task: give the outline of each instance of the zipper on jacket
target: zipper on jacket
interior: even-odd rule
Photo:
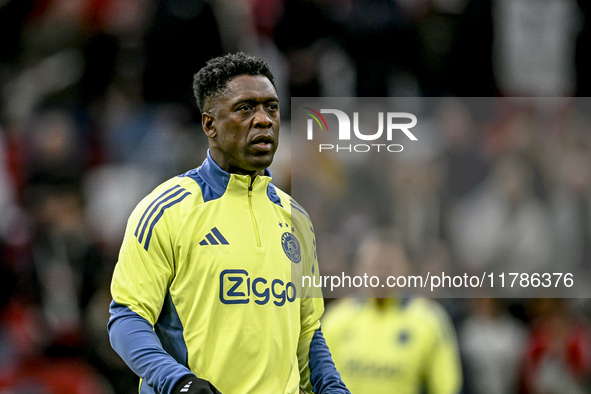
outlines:
[[[258,247],[261,247],[261,243],[257,222],[254,213],[253,207],[252,204],[252,180],[248,190],[248,200],[249,208],[254,228],[257,244]]]

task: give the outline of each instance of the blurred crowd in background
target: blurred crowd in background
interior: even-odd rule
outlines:
[[[423,279],[434,275],[486,277],[484,288],[450,287],[431,291],[429,282],[424,289],[412,284],[391,289],[387,296],[402,298],[420,295],[455,297],[440,300],[454,320],[463,357],[466,393],[590,393],[589,378],[591,355],[590,299],[547,299],[556,282],[542,286],[533,282],[520,282],[523,275],[550,273],[570,273],[575,279],[577,291],[571,294],[587,297],[591,278],[590,263],[591,156],[589,98],[457,98],[403,98],[401,103],[418,102],[415,114],[419,121],[412,131],[419,141],[401,139],[405,149],[399,153],[379,152],[357,153],[334,149],[318,152],[317,138],[297,145],[295,131],[305,133],[306,116],[294,116],[292,122],[292,194],[308,211],[314,222],[321,273],[338,279],[329,279],[323,295],[336,298],[372,296],[385,289],[346,284],[344,276],[376,276],[383,285],[388,276],[420,275]],[[367,236],[383,228],[393,228],[392,245],[403,244],[406,253],[390,255],[388,262],[369,267],[358,264],[360,248]],[[376,131],[375,114],[382,110],[401,110],[399,105],[375,101],[371,111],[359,103],[359,118],[372,118],[374,125],[362,124],[358,127],[367,135]],[[347,147],[351,141],[338,141],[332,128],[325,142]],[[564,296],[566,288],[561,280],[556,294]],[[494,289],[486,289],[492,272],[495,280]],[[508,280],[510,272],[522,274],[515,282]],[[316,104],[315,108],[342,108],[338,106]],[[502,288],[499,277],[502,272],[506,279]]]
[[[290,193],[289,136],[290,97],[341,96],[461,97],[466,96],[587,96],[591,90],[589,47],[591,43],[591,5],[581,0],[59,0],[0,0],[0,224],[0,393],[39,394],[67,393],[127,394],[137,392],[137,379],[110,348],[107,331],[110,280],[128,215],[138,201],[162,181],[200,165],[208,148],[191,90],[192,75],[212,57],[240,50],[263,57],[273,69],[282,103],[282,145],[273,168],[275,185]],[[590,107],[573,100],[554,105],[507,101],[497,123],[472,113],[464,100],[449,100],[439,114],[441,128],[431,153],[375,171],[371,161],[353,171],[346,161],[307,162],[294,169],[310,176],[310,201],[299,201],[308,209],[316,227],[320,265],[328,271],[335,260],[351,261],[362,229],[377,225],[394,226],[401,234],[412,266],[434,270],[449,266],[468,269],[541,267],[549,261],[586,277],[591,269],[591,144],[589,128]],[[440,299],[455,323],[463,362],[465,394],[540,393],[589,393],[591,377],[591,307],[586,299]],[[345,216],[332,212],[332,202],[345,195],[356,204]],[[379,188],[378,201],[355,200],[360,188]]]

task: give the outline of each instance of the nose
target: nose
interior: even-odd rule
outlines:
[[[271,127],[273,123],[273,119],[272,118],[265,110],[262,106],[258,106],[253,119],[253,125],[254,127],[263,128],[267,128]]]

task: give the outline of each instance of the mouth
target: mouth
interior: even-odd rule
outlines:
[[[270,151],[272,148],[274,143],[274,139],[272,136],[268,135],[259,135],[253,139],[251,143],[255,148],[256,149],[262,151]]]

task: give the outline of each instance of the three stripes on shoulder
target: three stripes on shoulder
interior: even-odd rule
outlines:
[[[178,185],[176,185],[164,192],[150,204],[144,212],[139,222],[134,234],[140,244],[144,243],[144,235],[146,235],[145,240],[144,247],[146,251],[148,250],[154,227],[163,215],[165,210],[179,203],[191,193]],[[148,225],[150,222],[149,229],[148,229]]]

